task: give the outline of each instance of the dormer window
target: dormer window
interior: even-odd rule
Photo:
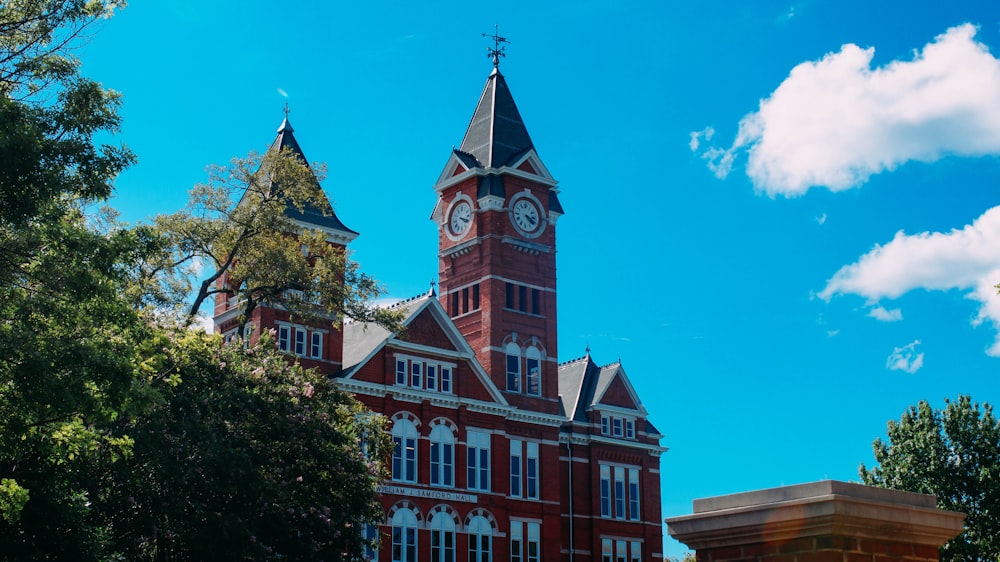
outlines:
[[[632,418],[602,414],[601,419],[601,434],[607,436],[632,440],[636,440],[636,420]]]

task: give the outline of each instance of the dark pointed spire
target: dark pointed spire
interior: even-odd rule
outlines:
[[[498,168],[510,163],[514,158],[523,154],[534,147],[504,77],[495,67],[489,77],[459,150],[474,156],[484,168]]]
[[[350,238],[356,237],[358,233],[352,230],[342,223],[335,213],[326,195],[320,186],[320,199],[300,210],[293,205],[289,204],[285,212],[290,218],[317,226],[342,232]],[[284,118],[277,131],[277,136],[268,151],[286,149],[292,151],[304,164],[308,165],[308,161],[293,134],[294,130],[288,118],[289,110],[287,102],[284,109]],[[314,181],[319,182],[314,177]]]

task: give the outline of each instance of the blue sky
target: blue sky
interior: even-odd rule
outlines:
[[[491,67],[482,35],[496,25],[511,42],[501,66],[542,160],[560,183],[565,214],[558,223],[560,360],[582,356],[588,346],[600,364],[620,359],[671,450],[662,456],[663,516],[690,514],[691,499],[828,478],[856,481],[858,463],[872,464],[871,443],[909,404],[966,394],[990,403],[998,399],[1000,244],[1000,7],[996,2],[885,1],[513,2],[317,2],[295,7],[256,1],[185,2],[136,2],[110,21],[80,51],[85,73],[124,94],[122,141],[139,155],[139,163],[120,177],[114,205],[132,222],[181,208],[189,188],[206,177],[205,166],[269,146],[288,101],[296,134],[307,156],[330,167],[324,185],[344,223],[362,234],[353,245],[355,259],[397,298],[424,292],[437,272],[433,185],[454,146],[459,144]],[[686,548],[668,539],[664,553],[679,556]]]

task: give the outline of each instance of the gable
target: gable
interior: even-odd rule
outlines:
[[[517,167],[517,169],[532,174],[539,175],[533,166],[531,166],[530,162],[526,160],[521,165]]]
[[[603,405],[612,406],[634,410],[640,409],[633,399],[631,393],[622,378],[618,373],[611,382],[601,397],[598,403]]]
[[[410,321],[400,339],[407,342],[450,351],[458,351],[454,343],[428,308],[426,308]]]

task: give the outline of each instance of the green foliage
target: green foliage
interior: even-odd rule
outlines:
[[[859,470],[862,481],[869,485],[935,495],[939,508],[966,513],[965,531],[941,549],[941,562],[1000,560],[1000,425],[990,405],[974,403],[969,396],[961,396],[954,402],[947,400],[944,410],[933,409],[925,400],[909,408],[898,421],[888,421],[888,442],[878,439],[872,444],[877,465],[870,470],[862,464]]]
[[[170,241],[173,252],[170,263],[162,268],[174,275],[166,277],[176,285],[201,269],[205,271],[186,316],[190,322],[206,300],[220,293],[241,303],[241,332],[256,306],[280,304],[299,319],[316,322],[330,319],[339,315],[363,321],[377,322],[393,330],[400,329],[398,313],[371,305],[381,292],[379,284],[350,261],[344,251],[329,244],[323,231],[300,228],[288,217],[288,209],[323,208],[328,206],[318,182],[323,173],[321,167],[310,168],[288,149],[233,160],[229,167],[210,167],[210,180],[192,189],[190,202],[182,212],[157,217],[156,225]]]
[[[112,527],[130,530],[118,540],[126,559],[175,559],[198,560],[249,559],[344,560],[362,553],[362,526],[382,517],[376,487],[383,477],[381,455],[389,448],[380,417],[366,413],[355,399],[333,388],[324,376],[289,363],[266,335],[258,346],[246,349],[238,343],[223,345],[219,337],[186,330],[170,337],[163,369],[176,375],[171,384],[159,384],[159,397],[149,413],[126,422],[124,431],[136,439],[132,456],[116,465],[109,482],[114,498],[108,506]],[[362,453],[362,442],[370,455]]]

